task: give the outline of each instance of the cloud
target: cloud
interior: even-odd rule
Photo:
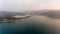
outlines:
[[[2,7],[3,9],[1,10],[35,10],[48,9],[60,9],[60,4],[59,6],[60,2],[59,3],[60,0],[3,0],[3,5],[2,3],[3,6]],[[0,0],[0,2],[1,2],[1,1]]]
[[[0,10],[2,10],[2,0],[0,0]]]

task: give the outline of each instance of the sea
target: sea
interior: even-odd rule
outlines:
[[[60,19],[48,17],[47,16],[35,15],[34,15],[34,16],[27,18],[20,19],[15,21],[16,22],[0,22],[0,34],[59,34],[60,32]]]

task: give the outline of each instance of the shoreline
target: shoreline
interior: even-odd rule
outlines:
[[[0,20],[0,22],[15,22],[17,20]]]
[[[14,19],[9,19],[11,20],[6,19],[0,20],[0,22],[15,22],[16,20],[25,18],[32,17],[30,16],[25,16],[23,17],[16,18]]]

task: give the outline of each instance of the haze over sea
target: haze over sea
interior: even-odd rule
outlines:
[[[16,22],[12,22],[8,23],[10,22],[6,23],[0,23],[0,34],[59,34],[60,30],[60,19],[57,19],[44,16],[35,15],[29,18],[25,18],[20,20],[17,20]]]
[[[0,34],[60,34],[60,0],[0,0]],[[28,18],[24,18],[16,21],[14,22],[4,22],[5,21],[9,20],[10,21],[10,20],[15,20],[15,18],[13,18],[11,16],[16,16],[16,15],[22,16],[22,15],[25,16],[25,15],[29,15],[29,16],[33,14],[34,15]],[[5,17],[5,16],[8,16],[8,17]],[[9,16],[10,16],[10,17]],[[11,19],[10,19],[11,18]],[[3,22],[2,21],[3,21]]]

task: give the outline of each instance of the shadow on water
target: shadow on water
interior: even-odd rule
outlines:
[[[34,20],[31,18],[26,18],[28,19],[24,19],[14,22],[10,23],[12,22],[8,23],[2,23],[0,24],[2,29],[1,32],[2,30],[2,34],[56,34],[56,30],[54,28],[53,29],[51,25],[50,27],[47,23],[43,24],[39,24],[42,22],[38,22]]]

